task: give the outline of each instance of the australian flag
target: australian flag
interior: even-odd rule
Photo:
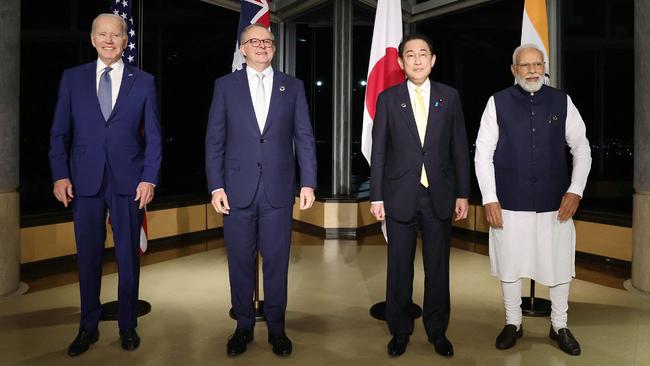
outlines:
[[[240,45],[239,42],[240,36],[244,28],[252,24],[258,23],[263,24],[270,29],[270,16],[268,0],[241,0],[240,15],[237,35],[236,46],[233,59],[232,68],[232,72],[242,69],[242,66],[245,61],[239,50]]]
[[[132,0],[110,0],[112,1],[110,9],[113,14],[121,16],[125,20],[127,25],[128,39],[127,47],[125,49],[122,56],[124,62],[133,66],[138,67],[138,53],[134,19],[132,15]]]

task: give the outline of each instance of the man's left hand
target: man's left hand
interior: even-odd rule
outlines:
[[[579,195],[572,193],[568,192],[563,196],[560,207],[558,211],[558,215],[557,217],[559,221],[565,221],[572,217],[576,212],[581,198]]]
[[[148,203],[150,203],[154,196],[154,185],[150,183],[146,182],[140,182],[136,189],[136,195],[134,201],[140,201],[139,205],[139,209],[143,209]]]
[[[311,208],[315,200],[315,198],[314,189],[310,187],[302,187],[300,191],[300,196],[299,200],[300,204],[300,210],[305,210]]]
[[[457,221],[468,218],[467,217],[468,211],[469,206],[468,199],[464,198],[458,198],[457,200],[456,198],[455,211],[455,221]]]

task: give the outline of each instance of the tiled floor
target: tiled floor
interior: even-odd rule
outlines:
[[[494,348],[494,338],[504,324],[499,281],[489,276],[489,261],[478,244],[456,243],[456,247],[464,246],[470,250],[452,249],[451,261],[452,316],[448,335],[454,344],[456,355],[448,360],[438,356],[427,342],[422,325],[418,320],[406,354],[398,358],[390,358],[385,354],[389,335],[385,324],[368,316],[369,307],[384,297],[386,250],[379,237],[372,236],[359,241],[324,241],[311,236],[295,233],[291,257],[287,333],[294,342],[294,354],[286,359],[275,357],[266,341],[266,326],[258,323],[254,341],[244,355],[232,359],[225,356],[225,343],[235,324],[228,316],[229,292],[225,252],[222,240],[203,242],[151,252],[143,258],[140,297],[152,303],[153,311],[140,319],[138,331],[142,338],[142,346],[133,353],[120,349],[116,322],[100,323],[100,340],[85,354],[77,358],[68,358],[64,352],[77,331],[78,311],[78,291],[74,273],[53,274],[40,279],[34,275],[28,281],[32,289],[26,295],[0,304],[0,365],[261,365],[487,365],[522,366],[548,365],[650,365],[650,301],[636,297],[624,290],[578,279],[573,281],[570,302],[569,326],[582,345],[583,355],[574,358],[561,352],[547,337],[549,323],[547,318],[524,318],[525,335],[512,350],[500,351]],[[115,300],[116,277],[113,264],[107,262],[103,284],[102,301]],[[423,283],[421,257],[416,258],[416,273],[414,301],[421,304]],[[538,296],[548,297],[547,289],[538,287]],[[616,285],[620,282],[614,275],[607,280]]]

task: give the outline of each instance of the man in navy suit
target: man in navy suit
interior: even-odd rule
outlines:
[[[371,182],[370,189],[371,213],[379,220],[387,219],[388,253],[386,317],[392,337],[388,345],[388,355],[399,356],[405,352],[414,323],[409,314],[412,296],[413,266],[418,228],[421,232],[425,280],[423,312],[424,325],[429,340],[434,346],[436,352],[445,356],[453,356],[453,346],[446,336],[450,310],[449,283],[449,262],[451,219],[453,214],[456,221],[467,217],[470,184],[468,148],[463,113],[457,91],[449,86],[428,80],[436,58],[428,37],[416,34],[405,37],[399,45],[399,63],[409,80],[386,90],[379,95],[373,129],[373,142],[371,158]]]
[[[137,323],[136,307],[138,298],[140,229],[145,205],[152,200],[161,162],[161,138],[154,77],[123,62],[121,56],[127,44],[127,25],[121,17],[111,14],[101,14],[92,22],[91,41],[99,54],[96,61],[65,70],[61,79],[51,132],[49,156],[55,196],[65,207],[72,206],[79,272],[81,303],[81,317],[78,335],[69,347],[68,354],[73,357],[84,353],[98,338],[98,323],[102,307],[99,300],[107,214],[110,210],[119,278],[118,290],[120,335],[122,347],[127,350],[135,350],[141,341],[135,330]]]
[[[275,50],[274,35],[262,25],[256,24],[246,27],[241,35],[240,50],[246,60],[247,67],[215,80],[206,136],[206,172],[209,190],[215,210],[224,215],[224,235],[228,258],[232,308],[237,318],[237,327],[227,344],[227,355],[235,356],[246,351],[246,345],[252,341],[255,322],[253,303],[255,276],[255,256],[258,249],[263,259],[263,267],[265,304],[264,310],[268,328],[268,339],[277,355],[286,356],[292,353],[292,344],[285,332],[285,314],[287,299],[287,279],[291,237],[292,215],[296,187],[295,168],[296,155],[300,169],[300,209],[309,209],[315,200],[316,174],[315,142],[310,121],[303,83],[299,80],[273,69],[271,65]]]

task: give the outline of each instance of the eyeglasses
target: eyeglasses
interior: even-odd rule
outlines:
[[[118,34],[112,33],[101,32],[99,33],[94,33],[94,37],[101,40],[119,38],[123,38],[123,34],[122,33]]]
[[[242,43],[242,45],[249,43],[254,47],[256,48],[261,46],[263,43],[264,47],[273,47],[275,42],[273,39],[262,39],[252,38]]]
[[[417,59],[426,61],[432,54],[427,52],[423,52],[418,54],[414,53],[410,53],[406,54],[403,58],[406,63],[410,64],[414,63]]]
[[[545,63],[543,62],[535,62],[533,63],[521,63],[516,65],[516,67],[526,69],[528,70],[533,69],[540,69],[544,67]]]

